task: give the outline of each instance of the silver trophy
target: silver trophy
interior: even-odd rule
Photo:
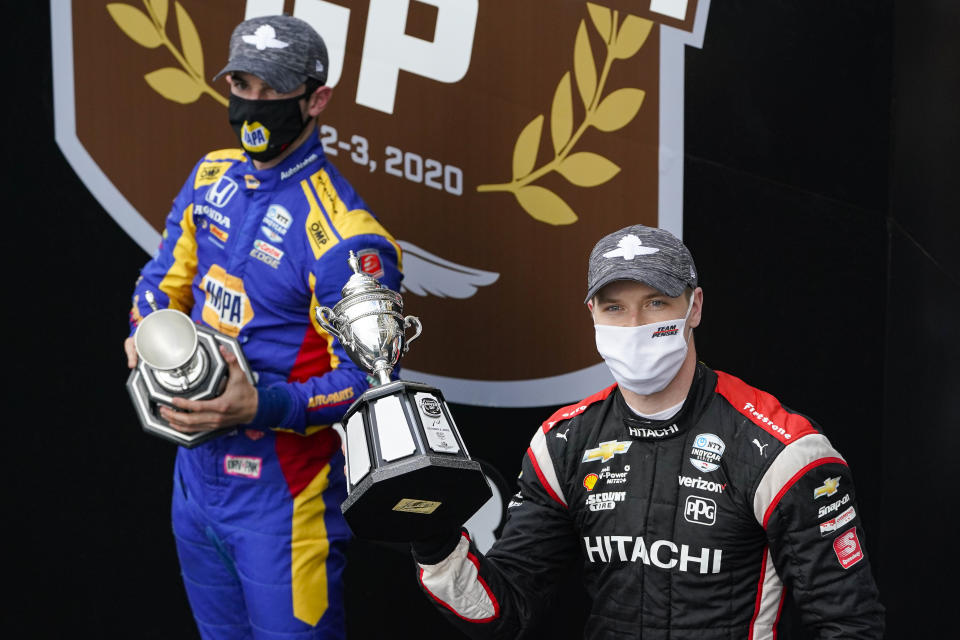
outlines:
[[[403,298],[360,270],[357,258],[351,250],[349,263],[354,273],[342,289],[342,298],[332,309],[320,305],[315,311],[318,324],[339,340],[355,364],[373,374],[375,385],[354,402],[343,417],[348,495],[340,507],[350,527],[358,537],[389,542],[406,542],[458,528],[493,495],[477,461],[471,460],[440,390],[425,384],[391,379],[391,374],[399,359],[423,330],[419,318],[403,315]],[[408,338],[405,331],[412,327],[415,333]]]
[[[175,409],[172,399],[205,400],[215,398],[222,393],[228,378],[229,368],[218,348],[223,345],[236,356],[242,370],[253,385],[254,377],[236,339],[193,322],[185,313],[172,309],[157,309],[152,292],[147,291],[145,297],[154,310],[141,321],[134,335],[134,342],[138,356],[137,366],[130,373],[126,385],[144,431],[189,448],[231,431],[234,427],[194,433],[183,433],[173,428],[159,413],[159,405],[165,405]]]

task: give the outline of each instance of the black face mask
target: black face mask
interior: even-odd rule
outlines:
[[[229,98],[229,120],[244,150],[252,159],[263,162],[268,162],[285,151],[304,129],[311,118],[303,119],[299,103],[309,94],[305,93],[299,96],[275,100],[248,100],[231,94]]]

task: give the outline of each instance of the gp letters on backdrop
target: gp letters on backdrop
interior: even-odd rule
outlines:
[[[401,240],[410,305],[429,327],[431,339],[405,361],[404,377],[442,387],[451,402],[497,406],[541,406],[575,401],[611,381],[586,335],[581,304],[584,261],[597,237],[634,222],[665,227],[679,236],[682,230],[683,60],[685,46],[702,46],[710,0],[612,0],[593,2],[486,0],[303,0],[78,2],[51,0],[56,136],[69,162],[107,212],[149,253],[157,246],[168,203],[183,181],[183,172],[207,151],[237,145],[226,121],[226,86],[210,80],[225,60],[230,26],[246,18],[288,11],[318,28],[329,49],[328,84],[337,88],[319,129],[325,152],[364,196],[374,212]],[[234,185],[224,185],[213,197],[228,198]],[[542,327],[545,307],[553,320],[548,332]]]

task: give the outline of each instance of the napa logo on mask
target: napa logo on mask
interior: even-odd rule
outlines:
[[[270,136],[270,131],[258,121],[250,122],[244,121],[241,130],[241,141],[243,146],[247,151],[254,152],[260,152],[265,151],[268,145]]]

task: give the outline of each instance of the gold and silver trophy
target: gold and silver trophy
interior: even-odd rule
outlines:
[[[223,346],[235,355],[246,377],[253,385],[254,377],[236,339],[194,322],[185,314],[175,309],[157,309],[152,292],[147,291],[145,297],[154,310],[141,321],[134,334],[134,342],[138,356],[137,366],[130,373],[126,385],[144,431],[188,448],[193,447],[235,429],[230,427],[205,432],[185,433],[174,429],[159,413],[160,404],[176,409],[171,401],[177,397],[192,400],[208,400],[219,396],[225,387],[229,374],[229,368],[218,348]]]
[[[350,527],[358,537],[389,542],[406,542],[455,529],[470,518],[492,495],[479,463],[471,459],[440,390],[422,383],[390,379],[397,362],[423,330],[419,318],[403,315],[402,297],[360,270],[357,258],[351,250],[349,263],[354,273],[342,289],[342,298],[332,309],[320,305],[315,311],[317,322],[340,342],[354,363],[372,374],[375,384],[354,402],[343,417],[348,497],[340,507]],[[405,332],[412,327],[415,331],[409,339]]]

